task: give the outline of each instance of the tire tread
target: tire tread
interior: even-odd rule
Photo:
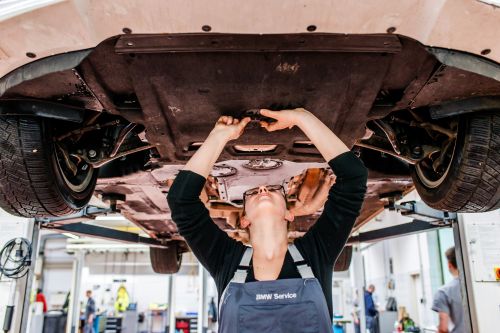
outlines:
[[[51,176],[50,164],[44,144],[41,122],[34,118],[0,117],[0,207],[14,215],[25,217],[39,217],[60,216],[73,213],[77,211],[68,206],[66,202],[58,190],[57,185]]]
[[[160,274],[171,274],[176,273],[179,271],[182,259],[182,257],[179,258],[179,247],[177,241],[171,241],[169,247],[165,248],[160,248],[150,247],[150,261],[154,272]]]
[[[499,133],[500,115],[493,113],[470,117],[469,131],[466,135],[463,151],[462,163],[458,166],[459,170],[458,176],[450,189],[446,198],[436,204],[432,205],[435,208],[449,211],[466,212],[483,212],[500,208],[500,154],[497,153],[500,149],[500,138]]]

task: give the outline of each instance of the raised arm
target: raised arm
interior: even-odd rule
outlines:
[[[366,190],[367,170],[362,163],[332,131],[311,113],[303,109],[277,111],[261,110],[262,115],[276,119],[275,123],[261,123],[267,130],[272,131],[298,126],[308,137],[329,164],[336,177],[335,182],[329,191],[328,198],[324,207],[323,212],[314,225],[299,242],[310,248],[315,248],[315,258],[329,266],[333,264],[345,244],[360,211]]]
[[[198,259],[214,278],[224,261],[224,254],[229,252],[236,246],[236,242],[232,239],[213,222],[209,215],[209,211],[200,199],[200,195],[210,171],[227,142],[240,136],[250,119],[245,119],[240,122],[232,117],[221,117],[208,137],[177,176],[169,191],[167,198],[171,212],[171,217],[176,224],[179,232],[184,238]]]
[[[191,171],[207,178],[214,165],[221,153],[227,142],[239,138],[243,132],[246,125],[250,122],[250,118],[245,118],[240,122],[239,120],[229,116],[222,116],[217,122],[214,128],[201,146],[191,158],[185,166],[184,170]]]

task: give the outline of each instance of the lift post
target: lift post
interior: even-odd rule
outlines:
[[[462,300],[462,304],[464,315],[464,324],[466,332],[470,333],[474,332],[472,325],[472,314],[469,302],[470,297],[468,289],[468,285],[471,281],[467,281],[471,278],[470,272],[468,268],[465,264],[463,251],[464,249],[462,242],[461,229],[463,225],[461,227],[459,221],[455,221],[453,224],[453,230],[455,249],[456,258],[457,266],[459,273],[459,277],[461,288]]]

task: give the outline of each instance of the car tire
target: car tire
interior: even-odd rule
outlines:
[[[352,246],[345,246],[335,262],[334,269],[335,272],[347,271],[349,268],[351,263],[353,250]]]
[[[436,209],[455,212],[481,212],[493,210],[500,208],[500,114],[494,112],[475,115],[471,114],[460,118],[453,155],[445,173],[438,181],[430,182],[418,164],[412,168],[412,177],[418,193],[425,203]]]
[[[176,273],[179,271],[182,261],[182,254],[180,250],[178,242],[174,241],[168,243],[168,248],[162,248],[150,247],[150,259],[152,267],[154,272],[160,274],[171,274]]]
[[[0,117],[0,207],[11,214],[23,217],[45,217],[62,216],[76,212],[82,209],[90,200],[96,184],[97,172],[89,166],[86,170],[81,183],[72,184],[64,174],[58,161],[50,129],[43,119],[32,117]]]

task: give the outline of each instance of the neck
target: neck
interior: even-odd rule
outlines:
[[[250,242],[254,250],[254,256],[269,261],[277,259],[282,259],[288,248],[288,235],[286,225],[283,225],[284,222],[274,223],[257,223],[252,226],[250,233],[251,235]]]

